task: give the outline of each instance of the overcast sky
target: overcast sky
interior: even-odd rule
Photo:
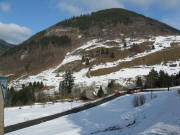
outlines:
[[[21,42],[28,38],[34,34],[64,19],[82,14],[89,13],[93,11],[110,8],[122,8],[131,10],[153,18],[166,23],[180,30],[180,0],[0,0],[0,39],[3,39],[11,43],[15,43],[16,44]]]

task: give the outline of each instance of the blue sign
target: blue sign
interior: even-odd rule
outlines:
[[[0,77],[0,89],[2,93],[4,99],[4,103],[6,103],[6,94],[8,86],[8,77]]]

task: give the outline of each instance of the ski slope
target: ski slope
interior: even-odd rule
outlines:
[[[7,135],[38,135],[42,134],[49,135],[93,135],[91,134],[98,135],[180,135],[180,107],[179,109],[180,101],[180,97],[175,90],[168,92],[153,92],[153,99],[149,98],[151,97],[150,93],[140,93],[135,95],[143,95],[142,94],[146,96],[146,103],[142,106],[136,108],[132,106],[132,102],[134,95],[128,95],[117,98],[109,102],[93,108],[74,114],[66,116],[34,126],[6,134]]]

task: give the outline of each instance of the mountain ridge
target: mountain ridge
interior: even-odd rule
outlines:
[[[1,53],[14,46],[12,45],[14,44],[11,44],[5,41],[0,39],[0,51]]]

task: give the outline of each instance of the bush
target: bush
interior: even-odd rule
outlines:
[[[140,102],[141,105],[145,104],[146,100],[145,96],[143,95],[142,94],[139,98]]]
[[[177,92],[180,97],[180,90],[177,91]]]
[[[139,100],[138,96],[134,96],[133,101],[133,105],[134,107],[138,107],[139,106],[139,102],[138,98]]]
[[[132,102],[134,107],[137,107],[142,105],[145,104],[146,100],[145,96],[143,95],[139,96],[134,96],[133,101],[134,102]]]

